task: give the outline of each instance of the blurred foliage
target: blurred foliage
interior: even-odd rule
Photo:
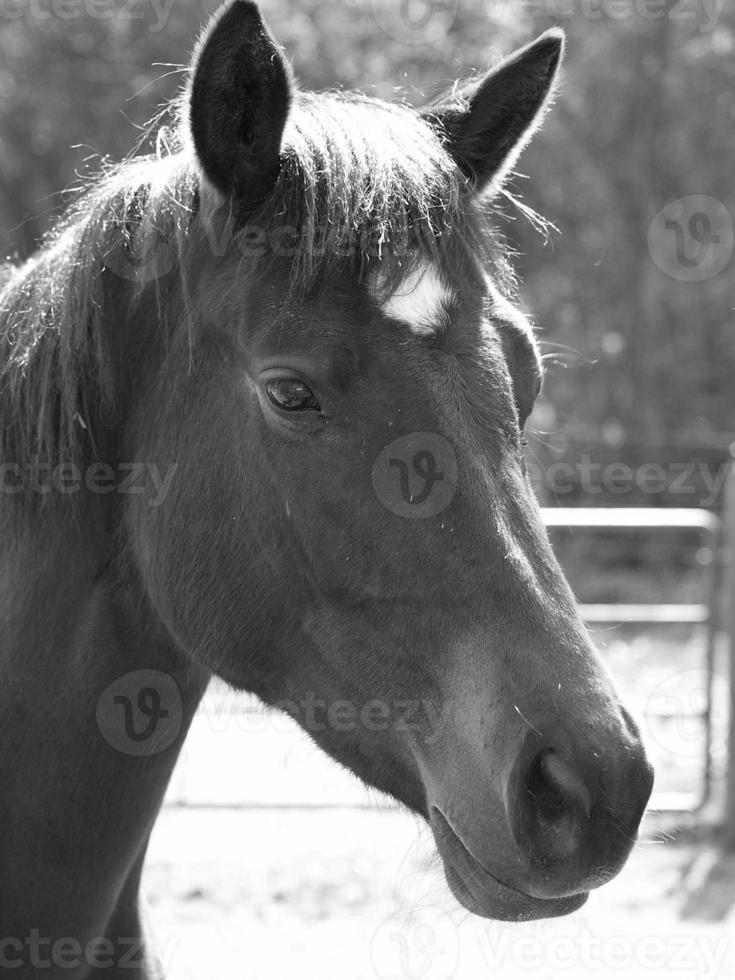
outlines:
[[[546,393],[532,421],[546,434],[533,445],[542,459],[572,453],[575,440],[605,444],[624,457],[628,446],[653,460],[658,447],[726,448],[732,438],[735,343],[733,256],[720,274],[701,282],[684,282],[661,271],[650,255],[646,237],[651,220],[670,199],[699,193],[719,199],[735,221],[735,192],[732,179],[735,150],[735,4],[725,5],[718,18],[709,13],[713,4],[603,0],[596,3],[514,0],[434,0],[431,7],[406,0],[266,0],[262,6],[277,36],[285,44],[304,88],[353,87],[388,98],[400,96],[419,104],[555,22],[566,28],[569,42],[563,91],[541,134],[523,156],[512,189],[559,228],[546,247],[529,223],[509,205],[503,230],[517,251],[525,305],[535,316],[550,363]],[[100,157],[121,158],[145,135],[145,124],[181,86],[192,43],[216,0],[0,0],[0,248],[7,254],[25,258],[65,201],[59,192],[78,183],[76,174],[98,168]]]

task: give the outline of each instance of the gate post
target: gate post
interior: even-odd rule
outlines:
[[[729,675],[728,680],[729,700],[729,718],[724,837],[724,844],[727,850],[735,852],[735,464],[730,462],[725,485],[723,517],[724,533],[724,559],[726,563],[723,576],[724,588],[721,600],[722,625],[726,639]]]

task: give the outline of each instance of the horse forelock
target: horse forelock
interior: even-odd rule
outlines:
[[[261,252],[267,269],[267,260],[285,249],[291,258],[291,288],[297,293],[311,289],[348,268],[358,278],[380,263],[382,281],[388,291],[406,276],[406,266],[429,257],[451,263],[464,261],[468,250],[495,266],[502,279],[506,279],[501,250],[492,230],[488,212],[468,193],[467,182],[450,155],[438,131],[408,105],[388,103],[356,93],[300,93],[293,104],[284,134],[280,177],[275,188],[260,208],[242,218],[243,230],[263,233],[277,248]]]

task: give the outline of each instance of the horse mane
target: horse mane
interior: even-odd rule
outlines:
[[[274,190],[259,208],[244,216],[216,199],[204,182],[182,125],[160,129],[156,154],[130,159],[108,169],[85,189],[31,259],[19,267],[0,267],[0,457],[6,461],[70,461],[95,454],[93,421],[102,412],[114,412],[114,370],[109,331],[122,328],[123,305],[128,319],[148,296],[158,301],[161,330],[177,329],[167,317],[163,283],[175,275],[191,330],[190,279],[207,241],[207,219],[222,213],[241,262],[249,261],[254,272],[266,275],[269,264],[290,256],[292,294],[302,294],[350,268],[358,277],[377,261],[386,287],[423,253],[439,255],[443,263],[466,261],[468,250],[493,267],[496,277],[507,283],[510,275],[483,207],[470,201],[463,178],[436,131],[412,109],[352,93],[301,93],[294,102],[284,136],[281,172]],[[173,261],[156,276],[136,276],[135,271],[159,260],[162,240],[173,250]],[[254,232],[260,245],[253,251]]]
[[[160,159],[149,155],[107,169],[103,176],[86,188],[48,236],[37,253],[10,275],[0,293],[0,404],[2,408],[2,458],[21,463],[33,458],[46,462],[73,461],[90,450],[88,422],[100,412],[112,407],[113,366],[110,362],[110,295],[121,282],[113,272],[127,262],[132,269],[155,249],[157,234],[173,236],[182,249],[186,228],[191,219],[196,189],[191,168],[175,157]],[[126,283],[131,310],[148,284],[139,282],[132,275]]]

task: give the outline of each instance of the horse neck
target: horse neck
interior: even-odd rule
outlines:
[[[4,548],[0,572],[0,677],[0,768],[4,790],[0,799],[0,935],[25,938],[35,929],[48,938],[74,937],[80,944],[105,935],[112,940],[139,935],[136,906],[137,880],[148,838],[179,750],[209,677],[186,661],[154,616],[134,576],[104,538],[105,517],[99,499],[39,508],[10,547]],[[181,713],[166,720],[153,713],[141,720],[164,724],[164,731],[151,730],[149,745],[130,740],[140,736],[141,718],[126,719],[126,705],[135,709],[141,685],[154,689],[163,677],[165,700],[172,690],[179,692]],[[84,963],[78,971],[64,969],[64,976],[85,977]],[[120,975],[137,976],[127,968]]]

